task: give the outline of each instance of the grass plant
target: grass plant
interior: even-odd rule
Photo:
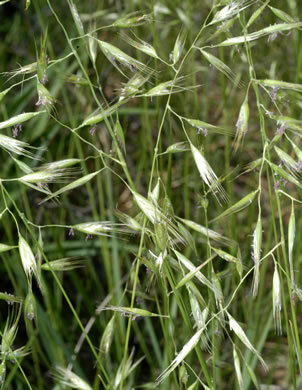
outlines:
[[[50,0],[0,1],[0,148],[1,164],[0,187],[1,274],[0,303],[0,389],[62,390],[71,388],[83,390],[147,389],[268,390],[302,389],[301,310],[302,291],[300,234],[302,226],[301,200],[302,140],[302,8],[298,0],[228,0],[180,1],[102,0],[54,2]]]

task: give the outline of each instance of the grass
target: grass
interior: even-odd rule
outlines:
[[[12,0],[0,3],[1,32],[0,129],[1,178],[0,183],[1,256],[0,323],[0,389],[122,389],[145,388],[176,389],[302,389],[301,312],[302,287],[299,233],[301,229],[302,99],[301,7],[296,0],[278,1],[179,1],[79,2],[68,0],[62,3],[38,0],[21,3]]]

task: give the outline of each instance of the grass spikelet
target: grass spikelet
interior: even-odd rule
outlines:
[[[8,152],[14,153],[18,155],[22,155],[29,158],[34,159],[40,159],[36,157],[35,157],[33,153],[26,149],[37,149],[22,141],[17,140],[13,138],[0,134],[0,147],[7,151]]]
[[[105,117],[109,116],[114,113],[123,102],[118,102],[106,108],[104,108],[99,114],[99,109],[97,110],[91,115],[83,121],[83,123],[77,128],[73,130],[75,131],[82,127],[87,126],[93,125],[97,124],[101,122],[105,119]]]
[[[12,85],[12,86],[0,92],[0,102],[2,101],[8,92],[14,88],[14,85]]]
[[[152,201],[156,205],[159,199],[160,193],[160,180],[158,179],[156,184],[151,192],[149,192],[148,197],[149,200]]]
[[[290,142],[293,148],[296,155],[300,162],[302,162],[302,151],[288,136],[287,138]]]
[[[56,373],[54,374],[54,378],[58,380],[61,384],[79,390],[92,390],[92,387],[85,381],[80,377],[71,371],[65,368],[59,366],[57,367],[56,368]]]
[[[30,64],[29,64],[22,67],[21,66],[17,69],[7,72],[3,72],[2,74],[9,76],[10,76],[10,79],[16,76],[21,75],[33,73],[35,73],[37,69],[37,63],[35,62]]]
[[[180,58],[181,54],[182,54],[186,39],[187,35],[187,32],[184,27],[182,27],[179,33],[175,42],[175,43],[172,54],[172,62],[174,66],[178,61]]]
[[[180,242],[184,243],[185,241],[181,235],[178,230],[179,230],[177,226],[165,215],[159,207],[142,196],[133,190],[131,191],[138,206],[151,223],[155,225],[155,224],[164,223],[169,231],[172,235],[174,237]]]
[[[61,259],[50,261],[47,263],[42,264],[41,269],[45,271],[59,271],[59,272],[63,271],[67,271],[82,267],[84,266],[84,262],[85,261],[74,258],[63,258]]]
[[[271,6],[269,4],[269,9],[280,19],[284,22],[287,23],[294,23],[297,21],[293,18],[288,14],[282,10]]]
[[[253,234],[252,251],[252,259],[254,263],[253,289],[252,287],[253,294],[254,298],[257,295],[259,282],[259,278],[260,262],[261,255],[262,235],[262,227],[261,214],[259,213],[257,222],[256,227]]]
[[[168,232],[166,228],[166,224],[164,223],[155,223],[154,226],[155,236],[155,240],[157,245],[160,250],[164,252],[166,250],[168,243],[169,235],[168,237]],[[162,254],[163,253],[159,254],[162,255]]]
[[[174,371],[179,364],[183,362],[187,355],[195,348],[198,343],[205,328],[201,328],[196,332],[190,340],[186,343],[182,349],[177,355],[177,356],[170,364],[160,375],[156,380],[155,385],[158,386]]]
[[[269,161],[267,161],[270,166],[276,174],[290,182],[301,188],[302,188],[302,186],[300,182],[291,174],[287,172],[283,169],[280,167]]]
[[[258,352],[253,346],[246,335],[242,328],[236,320],[227,312],[227,315],[229,320],[229,324],[230,330],[233,330],[236,335],[248,349],[256,355],[265,370],[268,371],[268,368],[266,364]]]
[[[298,164],[292,157],[282,150],[276,146],[274,146],[274,148],[277,154],[280,159],[285,165],[289,171],[293,174],[298,170]]]
[[[213,193],[219,203],[219,197],[222,201],[226,202],[228,201],[228,197],[224,189],[220,183],[218,178],[204,157],[200,151],[191,143],[190,145],[194,160],[201,176],[203,180],[208,186]]]
[[[121,50],[115,46],[104,41],[98,40],[99,45],[102,51],[107,58],[112,64],[114,66],[125,76],[125,75],[117,64],[118,62],[132,71],[138,71],[142,73],[150,74],[154,72],[152,69],[125,53]]]
[[[7,121],[0,122],[0,129],[2,129],[13,126],[18,125],[27,121],[43,113],[45,113],[45,111],[40,111],[38,112],[29,112],[20,114],[12,117],[6,120]]]
[[[181,279],[176,286],[175,289],[177,289],[185,285],[190,282],[191,279],[198,273],[199,273],[202,268],[206,266],[205,265],[212,261],[216,256],[216,254],[215,254],[211,256],[200,265],[201,266],[195,267],[193,266],[192,270]],[[198,274],[197,278],[200,278],[200,275]],[[187,264],[189,264],[188,262]],[[202,273],[201,275],[203,275]]]
[[[116,374],[113,386],[115,390],[118,389],[119,386],[122,379],[122,372],[123,374],[123,379],[126,379],[135,369],[141,362],[144,358],[145,357],[142,357],[132,364],[133,360],[134,350],[133,348],[128,358],[125,363],[126,364],[123,364],[123,360],[121,363]]]
[[[229,38],[218,44],[214,47],[231,46],[239,44],[256,40],[268,35],[274,37],[273,39],[278,35],[276,34],[293,29],[298,29],[302,27],[302,22],[297,22],[293,23],[287,23],[275,24],[250,34],[235,37]],[[261,81],[267,81],[266,79]]]
[[[24,271],[27,277],[29,283],[30,285],[32,273],[33,274],[34,274],[38,282],[40,288],[41,287],[40,272],[37,265],[34,255],[29,245],[25,239],[24,239],[20,233],[19,234],[19,250],[22,263]]]
[[[243,380],[241,372],[240,361],[236,348],[236,347],[233,343],[233,358],[235,370],[237,380],[239,387],[240,390],[242,390],[244,389],[243,384]]]
[[[208,306],[203,309],[205,310],[201,310],[198,300],[193,292],[191,292],[189,288],[188,290],[190,302],[190,305],[195,324],[198,330],[202,329],[206,330],[206,322],[209,312]],[[202,344],[202,348],[205,349],[210,350],[209,339],[206,332],[203,332],[201,336],[200,340]]]
[[[262,157],[253,161],[246,165],[245,170],[238,175],[239,176],[240,176],[244,174],[248,173],[257,169],[261,167],[263,160],[263,158]]]
[[[202,311],[199,304],[197,299],[193,293],[188,289],[189,296],[192,313],[195,323],[198,329],[200,329],[204,327],[205,326],[205,322],[202,313]]]
[[[233,241],[217,232],[199,224],[193,221],[185,219],[181,219],[182,222],[187,226],[193,230],[203,235],[204,236],[209,238],[219,243],[219,244],[227,246],[228,245],[233,246],[235,243]]]
[[[11,156],[14,161],[21,171],[25,173],[26,174],[32,173],[33,171],[29,166],[22,161],[21,161],[17,159],[12,156]]]
[[[273,315],[275,323],[275,327],[277,334],[282,335],[281,314],[282,305],[281,300],[281,288],[279,275],[278,270],[276,263],[275,262],[275,267],[273,277],[273,290],[272,294],[273,300]]]
[[[206,306],[202,311],[198,300],[193,292],[188,288],[191,309],[193,318],[194,318],[195,324],[198,330],[202,329],[206,330],[206,323],[209,313],[209,308]],[[200,337],[200,341],[202,345],[202,349],[206,349],[210,351],[209,337],[208,337],[206,332],[203,332]]]
[[[176,250],[174,248],[174,251],[180,264],[184,266],[186,268],[191,272],[193,272],[194,276],[203,284],[205,285],[216,294],[218,293],[216,288],[213,285],[195,266],[189,259],[182,254]]]
[[[229,262],[237,264],[237,263],[239,260],[235,257],[224,251],[216,248],[212,248],[215,253],[220,257],[228,262]]]
[[[61,182],[71,178],[70,172],[65,169],[51,169],[53,170],[47,169],[49,170],[40,170],[23,176],[18,179],[21,182],[25,184],[29,183],[36,184],[40,184],[42,185],[48,183]]]
[[[27,346],[24,346],[20,347],[8,352],[6,356],[7,360],[9,360],[15,362],[17,358],[18,359],[22,359],[26,356],[30,354],[31,354],[31,348],[30,350]]]
[[[233,146],[236,152],[242,143],[246,134],[247,134],[248,130],[249,113],[248,94],[248,90],[245,97],[240,109],[239,116],[236,123],[236,130],[237,128],[235,139],[233,145]]]
[[[183,117],[182,118],[182,119],[189,123],[192,126],[197,128],[199,133],[201,133],[205,136],[209,135],[208,134],[208,130],[211,133],[216,133],[226,135],[232,135],[233,131],[232,130],[213,125],[200,120],[195,119],[191,119]]]
[[[5,327],[2,334],[1,347],[1,357],[3,360],[7,360],[7,355],[11,352],[13,344],[17,334],[18,328],[18,323],[20,318],[21,310],[21,306],[17,307],[19,308],[13,307],[13,308],[9,313],[6,322]]]
[[[150,23],[152,20],[152,15],[150,14],[143,14],[139,11],[135,11],[124,16],[115,21],[112,25],[112,27],[125,28],[132,28],[138,26],[140,26],[146,23]]]
[[[222,61],[213,55],[209,53],[202,49],[199,49],[200,51],[210,64],[214,67],[219,71],[223,73],[229,80],[236,84],[237,84],[236,77],[236,76],[232,70]]]
[[[102,235],[114,232],[121,233],[125,233],[124,225],[122,224],[113,223],[110,221],[104,221],[100,222],[88,222],[75,225],[72,226],[73,229],[89,235]]]
[[[161,153],[164,154],[168,154],[172,153],[172,154],[176,153],[180,153],[191,150],[188,147],[188,143],[186,142],[178,142],[171,145],[167,148],[165,152]]]
[[[101,339],[99,349],[101,354],[105,354],[105,355],[109,353],[113,338],[114,334],[115,326],[115,319],[116,317],[115,312],[112,317],[106,326]]]
[[[0,300],[4,300],[5,301],[9,304],[18,303],[22,302],[22,298],[15,296],[6,292],[0,292]]]
[[[42,83],[38,81],[37,84],[38,100],[36,103],[37,106],[43,105],[41,106],[46,107],[47,111],[48,111],[54,107],[51,107],[55,104],[56,100],[51,94],[48,90]]]
[[[13,246],[5,244],[0,243],[0,253],[5,252],[11,250],[18,247],[14,246]]]
[[[302,92],[302,85],[300,84],[291,83],[282,81],[280,80],[265,79],[263,80],[258,80],[258,83],[265,86],[275,88],[285,89],[294,91],[298,92]]]
[[[3,360],[0,365],[0,390],[4,389],[3,388],[4,382],[5,384],[6,372],[6,364],[5,360]],[[7,0],[5,1],[0,3],[0,7],[4,2],[10,1],[11,0]]]
[[[135,200],[137,204],[141,210],[153,224],[157,222],[158,223],[159,223],[167,218],[165,216],[160,209],[151,202],[145,198],[141,195],[133,191],[132,192]]]
[[[31,287],[30,287],[28,291],[27,295],[24,302],[24,314],[26,319],[30,321],[33,321],[36,317],[37,319],[37,312],[36,301],[33,293]]]
[[[290,275],[292,288],[295,284],[294,278],[293,259],[293,252],[295,237],[295,233],[296,229],[295,224],[295,219],[294,204],[292,201],[291,209],[291,213],[288,225],[288,260],[289,258]]]
[[[66,159],[45,164],[41,166],[41,170],[54,171],[58,169],[62,169],[69,168],[69,167],[80,163],[81,161],[81,159],[75,158],[69,158],[71,159]]]
[[[73,19],[79,35],[84,35],[84,28],[79,14],[75,4],[72,0],[67,0],[68,3],[70,8]]]
[[[123,34],[121,35],[125,42],[132,46],[138,50],[154,58],[159,59],[160,59],[154,47],[148,43],[144,41],[138,37],[133,33],[136,39],[136,40],[125,34]]]
[[[54,198],[63,193],[74,189],[85,184],[91,180],[99,173],[104,169],[101,169],[101,170],[88,174],[82,177],[67,185],[50,195],[41,202],[42,203]]]
[[[215,13],[212,20],[209,24],[210,25],[217,23],[220,23],[239,14],[241,12],[248,7],[252,5],[257,1],[253,0],[240,0],[238,1],[232,1],[228,2],[228,4],[220,10]]]
[[[152,75],[151,73],[146,75],[142,75],[139,73],[137,73],[132,76],[127,83],[123,84],[124,85],[119,91],[119,102],[131,96],[142,93],[140,89],[149,79]]]
[[[169,316],[155,313],[149,311],[144,309],[129,307],[123,307],[109,306],[107,307],[103,307],[99,310],[101,311],[110,310],[110,311],[119,312],[125,315],[132,315],[138,317],[156,317],[169,318]]]
[[[246,28],[247,29],[260,17],[262,13],[265,9],[270,1],[271,0],[268,0],[254,12],[249,19],[247,23]]]
[[[180,76],[174,80],[170,80],[165,82],[160,83],[156,86],[147,91],[140,95],[141,96],[149,97],[160,96],[168,95],[172,93],[177,93],[192,89],[192,88],[196,88],[199,86],[189,87],[182,87],[180,84],[184,81],[184,77]]]
[[[258,192],[258,190],[257,190],[250,193],[236,203],[230,207],[217,217],[212,220],[211,222],[213,222],[225,217],[229,216],[235,213],[237,213],[241,211],[247,207],[250,206],[253,201],[255,197]]]
[[[115,213],[117,217],[118,218],[122,221],[125,226],[132,231],[139,232],[141,231],[142,227],[140,223],[135,219],[131,217],[126,214],[121,212],[118,210],[116,210]]]
[[[224,298],[220,281],[215,271],[214,272],[213,264],[211,264],[211,279],[214,289],[213,291],[215,296],[216,306],[221,309],[223,308],[223,304]],[[222,322],[224,318],[223,316],[224,312],[222,311],[221,311],[218,314],[219,318],[221,318]]]

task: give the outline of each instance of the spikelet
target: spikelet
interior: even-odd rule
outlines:
[[[236,127],[237,129],[235,139],[233,145],[233,146],[235,150],[236,151],[242,143],[246,134],[247,134],[248,128],[249,112],[248,97],[248,93],[247,93],[243,103],[242,104],[240,110],[238,119],[236,123]]]
[[[239,387],[240,390],[242,390],[244,389],[243,384],[243,380],[241,372],[240,361],[235,345],[233,343],[233,356],[235,371]]]
[[[245,333],[237,321],[227,312],[227,315],[229,320],[229,324],[230,330],[233,330],[236,335],[249,350],[255,354],[260,361],[265,370],[267,371],[268,369],[266,364],[262,358],[259,353],[253,346],[247,337]]]
[[[137,11],[136,11],[123,16],[115,21],[112,25],[113,27],[124,28],[131,28],[142,25],[146,23],[150,23],[152,20],[152,14],[142,14],[141,12]]]
[[[282,306],[281,301],[281,288],[279,275],[276,263],[275,262],[275,267],[273,277],[273,294],[272,292],[273,300],[273,317],[274,317],[276,333],[280,335],[282,334],[281,315],[281,310]]]
[[[115,327],[115,316],[116,318],[115,312],[114,314],[106,326],[101,339],[99,349],[101,354],[108,354],[112,343]]]
[[[227,5],[220,10],[215,13],[211,22],[210,25],[217,23],[220,23],[239,14],[241,12],[248,7],[252,5],[257,1],[255,0],[244,0],[242,1],[229,1]]]
[[[82,267],[84,266],[84,264],[83,260],[81,260],[74,258],[64,258],[55,260],[51,261],[47,262],[49,263],[44,263],[41,267],[42,270],[47,271],[67,271]]]
[[[199,224],[193,221],[185,219],[181,219],[182,222],[187,226],[193,230],[210,239],[217,242],[221,245],[230,246],[234,246],[235,242],[217,232]]]
[[[133,362],[134,349],[133,348],[128,358],[125,363],[122,361],[117,371],[113,386],[115,390],[117,390],[121,381],[122,377],[122,373],[125,380],[131,373],[141,362],[144,358],[143,356],[134,363]]]
[[[187,35],[187,31],[183,28],[182,28],[179,33],[175,42],[175,43],[171,57],[173,65],[175,65],[178,61],[179,60],[183,50],[185,43]]]
[[[182,349],[178,354],[177,356],[164,371],[160,374],[156,380],[155,385],[158,387],[160,383],[164,381],[176,368],[177,366],[183,362],[186,357],[197,345],[205,328],[201,328],[196,332],[188,342],[184,345]]]
[[[126,42],[137,49],[137,50],[141,51],[149,56],[154,57],[152,58],[160,59],[154,47],[148,43],[144,41],[137,36],[133,33],[133,34],[136,39],[136,40],[125,34],[121,34],[121,36],[125,41]]]
[[[5,360],[6,359],[8,354],[11,352],[13,344],[17,334],[18,328],[18,323],[20,318],[21,310],[21,306],[19,306],[17,310],[14,306],[11,312],[10,310],[6,322],[5,327],[2,334],[1,347],[0,351],[1,353],[1,358]]]
[[[199,49],[200,51],[210,64],[214,67],[219,71],[225,75],[229,80],[236,84],[237,84],[236,77],[235,73],[222,61],[218,58],[211,54],[205,51],[206,50]]]
[[[30,286],[31,282],[31,278],[33,273],[34,274],[38,282],[40,288],[41,287],[40,272],[38,269],[37,263],[35,259],[34,255],[29,245],[25,239],[23,238],[21,234],[19,234],[19,250],[22,263],[24,271],[27,277]]]
[[[203,284],[207,286],[208,288],[214,292],[215,296],[219,295],[219,290],[218,292],[216,286],[211,283],[195,266],[189,259],[182,254],[176,250],[174,248],[174,251],[180,264],[182,265],[191,272],[192,272],[195,277]]]
[[[98,40],[98,43],[102,51],[109,61],[125,76],[125,75],[118,65],[118,63],[128,68],[132,71],[137,71],[148,74],[154,72],[153,70],[139,61],[130,56],[115,46],[104,41]]]
[[[37,149],[22,141],[17,140],[13,138],[0,134],[0,148],[2,148],[8,152],[14,153],[18,155],[22,155],[29,158],[34,159],[40,159],[36,157],[35,157],[33,153],[28,150],[29,149]]]
[[[4,389],[3,388],[4,382],[5,384],[6,372],[6,364],[5,360],[3,360],[0,365],[0,390]]]
[[[246,208],[246,207],[250,206],[253,201],[255,197],[258,192],[258,190],[257,190],[250,193],[230,207],[218,216],[211,221],[212,222],[216,221],[224,217],[226,217],[239,212]]]
[[[296,22],[292,23],[285,23],[275,24],[258,31],[254,32],[250,34],[234,37],[229,38],[222,42],[216,45],[216,47],[223,46],[231,46],[241,44],[259,39],[265,36],[272,36],[272,35],[276,36],[276,34],[285,31],[301,28],[302,24],[302,22]],[[261,83],[268,80],[260,80]]]
[[[103,221],[99,222],[88,222],[75,225],[72,226],[73,229],[89,235],[107,235],[114,232],[119,233],[126,233],[126,231],[123,224],[113,223],[109,221]]]
[[[44,202],[54,198],[63,193],[74,189],[85,184],[91,180],[99,173],[104,169],[101,169],[101,170],[88,174],[68,184],[55,192],[42,201],[41,203],[45,203]]]
[[[56,368],[56,372],[54,376],[61,384],[79,390],[92,390],[92,387],[85,381],[80,377],[71,371],[65,368],[58,366]]]
[[[292,288],[295,284],[294,278],[293,261],[293,251],[295,236],[295,229],[296,231],[295,224],[294,204],[292,201],[290,220],[289,218],[288,229],[288,254],[290,270],[291,284]]]
[[[43,113],[45,113],[45,111],[41,111],[37,112],[29,112],[20,114],[12,117],[6,120],[7,121],[0,122],[0,129],[5,129],[3,128],[11,127],[16,125],[20,125],[20,124],[25,122]]]
[[[257,222],[256,227],[253,234],[252,253],[252,258],[255,265],[254,266],[253,288],[253,294],[254,298],[257,295],[259,282],[259,278],[260,262],[261,255],[262,235],[262,229],[261,214],[259,213]]]
[[[214,195],[220,204],[220,199],[225,202],[227,202],[228,198],[227,194],[224,189],[220,183],[218,178],[200,151],[191,143],[190,145],[194,160],[201,176],[203,180],[213,192]]]

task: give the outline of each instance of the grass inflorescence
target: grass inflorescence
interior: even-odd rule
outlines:
[[[302,55],[301,46],[302,12],[298,0],[279,2],[272,0],[172,1],[76,1],[0,1],[1,34],[0,51],[0,154],[2,159],[0,181],[1,266],[2,280],[0,295],[0,389],[63,389],[106,390],[139,388],[192,389],[298,389],[302,386],[301,315],[302,286],[299,232],[301,228],[302,116]]]

